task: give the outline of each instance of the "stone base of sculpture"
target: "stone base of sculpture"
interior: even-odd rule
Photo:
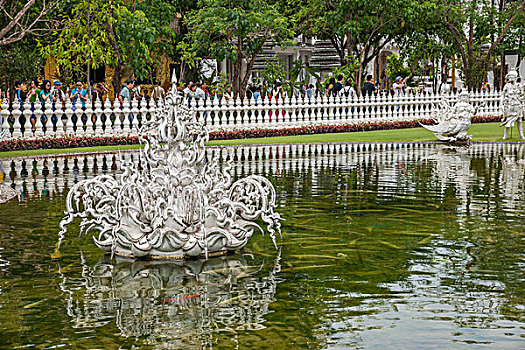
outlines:
[[[172,93],[167,99],[167,105],[145,122],[140,132],[139,141],[145,146],[140,151],[138,162],[129,162],[122,164],[124,172],[119,176],[100,175],[94,178],[81,181],[73,186],[66,199],[66,215],[60,224],[61,229],[59,247],[66,231],[66,226],[76,218],[81,218],[81,233],[99,232],[92,237],[99,248],[124,257],[155,259],[176,259],[206,257],[220,255],[243,248],[256,230],[264,232],[260,224],[266,224],[266,229],[275,245],[275,233],[280,233],[280,215],[274,212],[276,195],[273,185],[264,177],[255,174],[232,182],[229,162],[221,169],[217,159],[207,160],[204,147],[208,140],[207,128],[196,118],[194,111],[186,107],[181,96]]]

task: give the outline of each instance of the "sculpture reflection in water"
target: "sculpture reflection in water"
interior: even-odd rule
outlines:
[[[475,107],[470,103],[470,94],[466,91],[462,91],[459,95],[459,100],[453,107],[445,97],[441,102],[441,106],[435,114],[436,125],[426,125],[420,124],[427,130],[432,131],[437,138],[442,141],[453,142],[461,142],[470,141],[472,137],[467,133],[471,125],[471,119],[483,105]]]
[[[195,113],[184,104],[182,96],[172,92],[151,120],[145,121],[138,138],[145,148],[140,152],[141,165],[128,160],[124,163],[122,176],[102,175],[77,183],[68,194],[66,202],[66,215],[60,224],[60,244],[66,231],[66,225],[78,217],[82,219],[80,232],[99,231],[98,235],[93,237],[96,245],[102,249],[126,257],[147,257],[156,259],[179,258],[218,255],[243,248],[255,230],[264,231],[256,221],[259,217],[264,222],[274,244],[276,231],[280,234],[280,215],[274,212],[275,205],[275,190],[272,184],[262,176],[252,175],[233,182],[230,174],[231,162],[221,170],[217,159],[207,161],[205,147],[209,138],[207,129],[196,117]]]
[[[1,204],[8,201],[16,196],[16,191],[11,188],[3,183],[5,178],[5,174],[2,160],[0,160],[0,204]]]
[[[82,277],[63,277],[59,287],[68,294],[67,311],[75,328],[85,328],[102,327],[114,321],[121,334],[126,337],[141,337],[145,344],[174,348],[202,347],[213,345],[213,335],[223,331],[264,329],[265,315],[272,311],[268,307],[274,300],[277,284],[283,281],[277,276],[281,268],[279,251],[273,264],[264,264],[264,261],[256,266],[248,266],[248,255],[221,257],[208,260],[164,261],[134,261],[117,259],[117,263],[112,263],[110,258],[106,255],[107,262],[102,261],[92,266],[88,266],[82,256]]]

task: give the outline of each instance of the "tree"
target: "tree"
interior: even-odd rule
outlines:
[[[296,2],[297,7],[296,14],[300,32],[308,36],[314,36],[331,41],[340,58],[341,65],[345,66],[350,62],[357,61],[358,63],[355,80],[357,86],[361,86],[368,65],[381,51],[384,47],[406,31],[405,24],[413,19],[419,7],[416,1],[408,0],[350,0],[342,1],[320,0],[310,0],[305,3],[301,1]]]
[[[507,33],[520,24],[516,21],[522,14],[525,8],[525,2],[513,0],[483,0],[479,1],[461,0],[434,0],[435,9],[439,12],[443,25],[451,34],[456,48],[461,58],[463,71],[468,89],[475,89],[480,87],[494,61],[494,54],[500,51]]]
[[[82,0],[74,7],[68,17],[72,20],[70,25],[47,42],[42,42],[40,46],[42,55],[47,58],[54,58],[61,69],[72,70],[81,70],[83,66],[97,68],[104,65],[115,68],[112,83],[115,92],[120,89],[122,78],[142,78],[149,76],[154,56],[162,55],[165,49],[169,54],[174,43],[170,41],[176,32],[169,27],[174,18],[166,16],[170,12],[174,17],[175,13],[169,2],[164,2],[157,0],[145,0],[140,2],[120,0],[107,1],[103,0]]]
[[[400,50],[400,56],[404,62],[409,62],[410,73],[414,76],[429,76],[433,81],[434,92],[439,91],[438,79],[442,82],[446,82],[451,64],[451,57],[457,53],[454,47],[451,35],[447,29],[443,27],[439,15],[436,11],[430,9],[427,11],[419,11],[417,20],[413,21],[414,25],[408,24],[408,29],[405,35],[401,36],[396,39],[396,44]],[[440,79],[438,74],[440,70],[442,75]]]
[[[189,43],[188,49],[196,52],[202,57],[211,57],[220,61],[229,59],[233,64],[233,71],[231,75],[233,91],[236,95],[244,95],[256,57],[261,53],[264,43],[269,42],[283,46],[291,44],[289,40],[293,35],[293,31],[289,27],[289,20],[278,11],[276,6],[264,0],[199,0],[198,9],[188,13],[186,20],[189,32],[186,39]]]
[[[30,35],[39,36],[45,35],[61,27],[64,24],[56,21],[49,15],[59,8],[63,1],[59,0],[53,0],[49,1],[43,0],[30,0],[26,1],[18,0],[0,0],[0,46],[11,44],[18,42]]]
[[[43,67],[43,61],[37,51],[34,41],[27,37],[20,41],[3,46],[2,50],[0,50],[0,80],[3,90],[7,91],[9,88],[12,97],[14,93],[14,81],[19,80],[26,82],[31,79],[35,79]]]

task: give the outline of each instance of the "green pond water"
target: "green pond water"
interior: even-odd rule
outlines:
[[[78,237],[78,228],[72,226],[58,257],[54,251],[67,191],[75,181],[103,173],[119,172],[120,164],[114,154],[4,160],[0,164],[3,182],[19,191],[18,198],[0,205],[0,348],[78,349],[235,349],[525,349],[525,166],[519,161],[525,157],[525,145],[475,144],[465,148],[436,145],[344,144],[253,147],[209,150],[215,155],[233,152],[235,177],[256,173],[268,176],[277,189],[279,211],[286,220],[276,250],[269,237],[255,233],[243,253],[205,261],[153,262],[112,259],[96,248],[88,236]],[[123,156],[137,158],[137,154],[127,153]]]

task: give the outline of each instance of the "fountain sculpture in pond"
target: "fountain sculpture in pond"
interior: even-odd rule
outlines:
[[[141,166],[129,161],[123,164],[124,173],[120,176],[102,175],[76,183],[67,196],[65,216],[60,223],[60,244],[66,232],[66,226],[76,218],[81,218],[81,232],[98,232],[93,238],[97,246],[106,251],[133,258],[144,257],[155,259],[179,259],[189,257],[205,257],[218,255],[244,247],[255,230],[263,230],[256,220],[261,219],[267,226],[267,230],[275,246],[276,233],[280,233],[280,215],[274,212],[275,205],[275,189],[268,179],[257,175],[252,175],[233,182],[229,173],[230,165],[221,170],[216,159],[208,161],[205,156],[205,146],[209,138],[207,129],[196,117],[195,113],[185,106],[182,97],[176,94],[169,94],[164,105],[141,127],[139,139],[144,148],[140,152]]]
[[[432,131],[437,138],[442,141],[453,142],[471,141],[471,136],[467,134],[471,124],[471,119],[483,105],[481,105],[475,108],[470,103],[470,97],[468,91],[462,91],[459,95],[458,102],[452,107],[446,97],[444,97],[434,119],[437,124],[435,125],[421,125],[426,129]]]

